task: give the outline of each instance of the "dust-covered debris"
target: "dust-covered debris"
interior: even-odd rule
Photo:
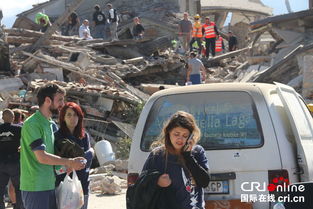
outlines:
[[[100,140],[105,139],[111,142],[114,150],[121,139],[131,138],[140,110],[151,94],[161,89],[185,85],[188,59],[188,53],[183,53],[177,46],[173,46],[173,40],[177,40],[177,24],[183,14],[177,9],[181,6],[174,1],[159,2],[155,1],[145,4],[140,1],[132,2],[131,6],[122,1],[126,4],[116,5],[121,12],[121,23],[118,30],[119,40],[111,41],[96,39],[87,41],[74,36],[64,36],[54,31],[62,31],[55,24],[53,30],[43,33],[31,29],[37,28],[26,19],[19,17],[19,28],[0,28],[0,108],[11,107],[18,107],[25,110],[36,104],[35,98],[38,88],[48,81],[56,82],[67,90],[67,101],[73,101],[81,105],[85,113],[85,122],[86,128],[93,138],[93,144]],[[225,16],[215,15],[216,23],[221,26],[220,30],[225,42],[226,48],[224,53],[213,58],[208,59],[200,57],[206,68],[206,74],[205,83],[230,82],[271,82],[276,81],[291,85],[308,100],[313,100],[313,72],[311,67],[313,58],[313,32],[312,28],[313,16],[313,10],[308,10],[289,14],[270,17],[259,20],[250,24],[246,21],[237,22],[229,27],[222,27]],[[94,187],[103,185],[95,189],[105,193],[114,194],[120,191],[118,180],[113,177],[101,177],[94,178]],[[145,37],[140,40],[134,40],[131,35],[132,19],[136,16],[140,16],[143,24],[146,28]],[[127,169],[127,161],[116,161],[114,168],[108,167],[100,167],[93,172],[109,174],[114,169],[125,173]],[[238,38],[240,49],[228,53],[227,44],[227,32],[231,29]],[[249,16],[258,17],[252,12]],[[111,188],[106,191],[104,187]]]

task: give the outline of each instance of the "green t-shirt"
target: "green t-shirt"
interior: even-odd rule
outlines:
[[[23,191],[44,191],[51,190],[55,189],[55,178],[54,169],[52,165],[48,165],[39,163],[31,147],[37,147],[42,144],[46,145],[45,146],[45,151],[48,153],[54,154],[54,142],[53,125],[53,121],[47,119],[42,115],[40,111],[38,111],[28,118],[24,123],[22,128],[21,137],[21,146],[20,159],[21,165],[20,188]]]

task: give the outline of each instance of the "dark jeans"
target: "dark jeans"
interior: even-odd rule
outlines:
[[[106,25],[104,24],[99,24],[101,25],[96,25],[94,29],[94,38],[99,38],[106,39]]]
[[[0,162],[0,209],[4,209],[5,208],[4,203],[4,194],[10,178],[15,189],[16,197],[16,204],[14,208],[15,209],[24,209],[22,202],[20,189],[19,188],[20,184],[19,180],[20,176],[20,168],[18,160],[17,162],[10,162],[12,163],[6,162]]]
[[[215,38],[205,38],[206,54],[207,59],[209,56],[210,51],[211,49],[211,53],[214,58],[215,54]]]

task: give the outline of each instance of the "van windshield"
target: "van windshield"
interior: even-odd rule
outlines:
[[[158,139],[158,137],[162,130],[163,125],[174,112],[181,110],[193,114],[201,131],[201,138],[199,142],[206,150],[213,149],[241,149],[246,148],[259,147],[263,145],[263,136],[257,112],[251,96],[245,92],[202,92],[198,93],[187,93],[160,97],[153,105],[147,119],[144,129],[143,136],[141,142],[141,150],[147,151],[151,150],[151,144]]]

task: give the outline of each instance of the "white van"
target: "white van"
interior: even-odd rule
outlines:
[[[141,172],[143,165],[149,154],[151,143],[156,140],[161,131],[164,122],[174,113],[179,110],[186,111],[194,115],[201,130],[202,136],[199,142],[204,148],[209,162],[210,172],[212,177],[209,185],[205,192],[206,208],[212,208],[208,205],[229,204],[229,208],[253,208],[244,202],[249,202],[253,207],[258,209],[271,208],[274,204],[273,195],[279,196],[278,191],[283,191],[284,187],[278,184],[309,181],[313,181],[313,121],[309,111],[302,99],[291,87],[277,83],[273,84],[255,83],[215,83],[174,88],[160,91],[152,95],[143,108],[135,130],[131,147],[128,169],[128,182],[133,183]],[[293,200],[279,199],[284,202]]]

